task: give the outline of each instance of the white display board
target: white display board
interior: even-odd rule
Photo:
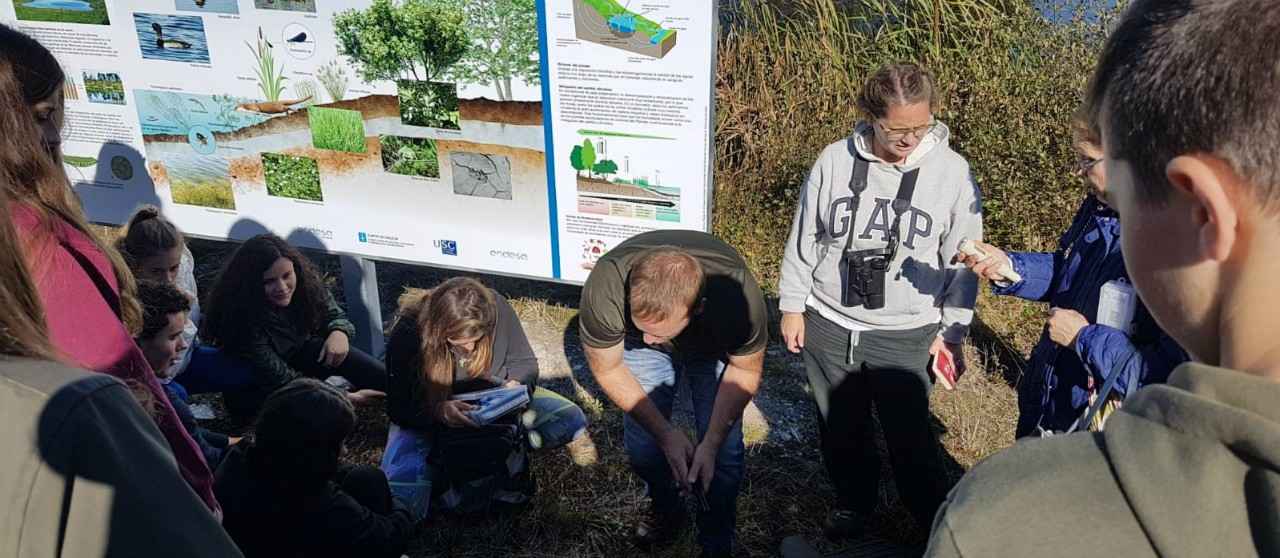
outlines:
[[[300,245],[344,254],[574,282],[582,281],[599,255],[631,235],[659,228],[709,229],[716,10],[711,0],[0,0],[0,17],[53,49],[67,73],[64,143],[68,173],[93,221],[120,224],[141,203],[156,203],[190,235],[238,241],[269,229]]]

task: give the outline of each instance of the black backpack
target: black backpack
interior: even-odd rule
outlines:
[[[428,460],[438,471],[432,490],[435,509],[460,513],[483,513],[493,511],[506,511],[521,507],[531,500],[536,491],[536,485],[531,468],[526,430],[517,413],[496,422],[476,428],[439,428]]]

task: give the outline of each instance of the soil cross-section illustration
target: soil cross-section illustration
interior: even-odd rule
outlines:
[[[676,44],[677,34],[675,30],[665,29],[653,21],[624,7],[614,0],[574,0],[574,16],[576,37],[580,39],[654,58],[663,58]]]

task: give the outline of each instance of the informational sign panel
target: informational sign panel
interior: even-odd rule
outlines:
[[[658,228],[708,229],[716,12],[711,0],[0,0],[0,17],[53,49],[65,69],[66,116],[63,147],[68,174],[93,221],[121,224],[139,204],[154,203],[190,235],[238,240],[270,230],[300,245],[361,256],[568,281],[582,281],[599,255],[631,235]]]

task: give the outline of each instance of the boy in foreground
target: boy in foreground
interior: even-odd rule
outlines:
[[[1154,317],[1198,362],[1178,367],[1167,384],[1139,391],[1107,424],[1105,433],[1084,433],[1022,443],[980,464],[963,479],[935,520],[929,556],[1076,556],[1101,552],[1115,556],[1272,556],[1280,554],[1280,339],[1275,282],[1280,272],[1280,60],[1280,4],[1270,0],[1137,0],[1128,8],[1107,44],[1086,100],[1102,128],[1111,197],[1120,216],[1127,269]]]

